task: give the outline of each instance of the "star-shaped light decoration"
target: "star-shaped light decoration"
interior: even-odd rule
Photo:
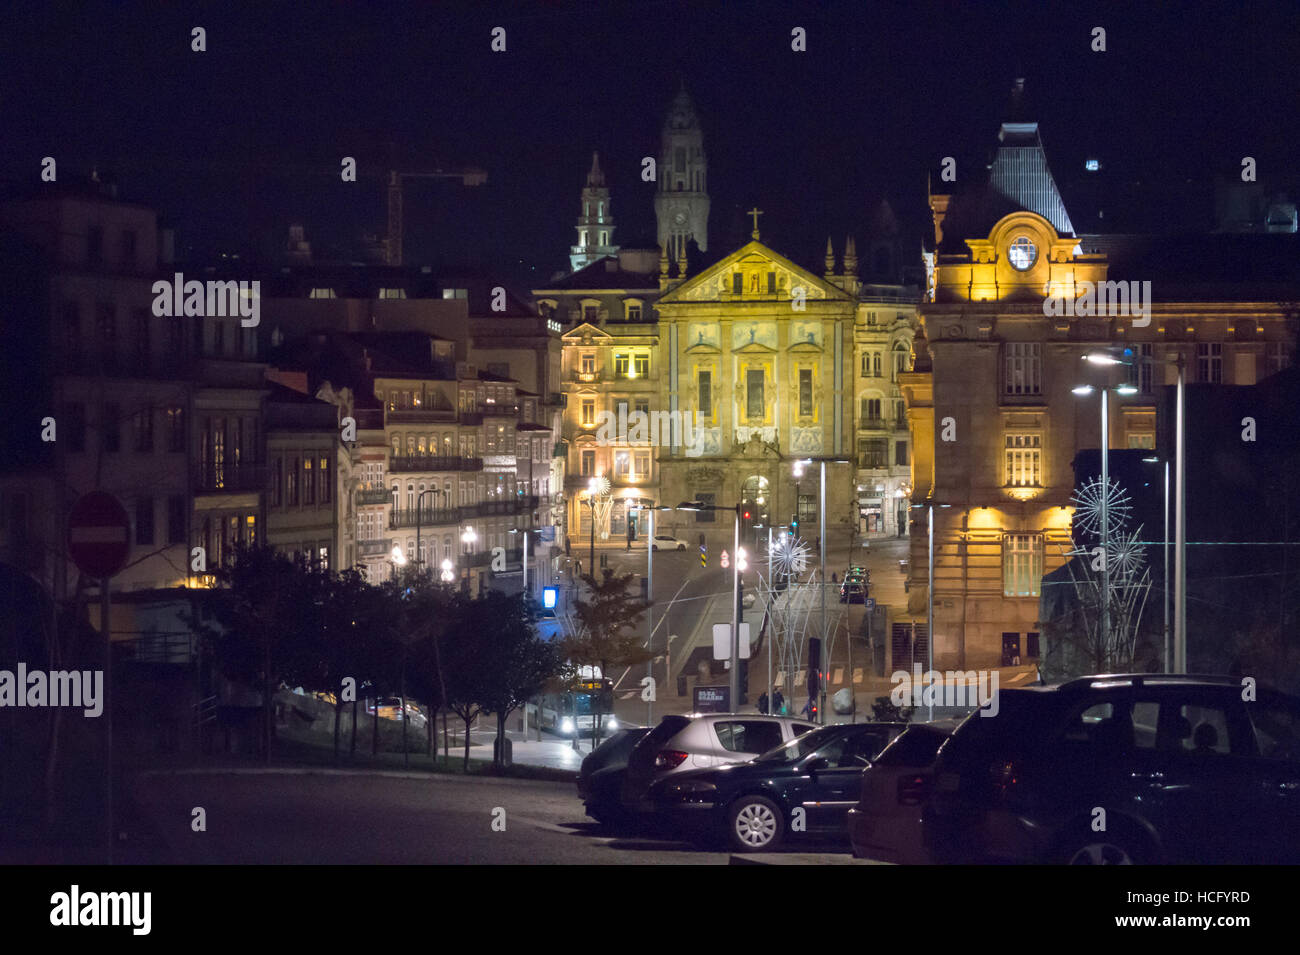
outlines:
[[[780,574],[792,576],[804,573],[808,568],[809,548],[805,541],[788,536],[773,545],[772,556],[773,571]]]

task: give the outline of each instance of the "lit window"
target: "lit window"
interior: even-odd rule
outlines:
[[[580,403],[580,422],[582,426],[587,427],[594,426],[595,422],[595,399],[591,398],[583,398]]]
[[[1006,485],[1013,487],[1042,487],[1041,454],[1041,434],[1007,434],[1006,439]]]
[[[1007,534],[1003,542],[1004,596],[1039,596],[1042,573],[1042,536],[1034,534]]]
[[[1009,343],[1005,346],[1005,363],[1004,394],[1012,396],[1041,394],[1041,352],[1039,343]]]

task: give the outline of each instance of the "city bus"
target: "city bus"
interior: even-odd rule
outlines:
[[[542,695],[540,713],[540,727],[565,738],[578,734],[585,738],[592,734],[598,716],[603,736],[619,728],[613,713],[613,682],[602,676],[598,667],[583,667],[576,680],[568,688],[554,688]],[[529,703],[530,722],[536,726],[537,706]]]

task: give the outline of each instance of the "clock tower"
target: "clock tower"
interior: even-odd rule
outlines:
[[[684,255],[687,243],[693,238],[702,252],[708,249],[708,218],[710,202],[707,190],[707,162],[702,143],[702,134],[691,98],[683,86],[672,103],[663,129],[662,148],[657,171],[659,189],[655,199],[658,243],[672,261],[676,261]]]

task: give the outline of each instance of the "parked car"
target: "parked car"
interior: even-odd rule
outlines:
[[[637,743],[630,754],[621,797],[624,807],[633,812],[654,811],[646,792],[652,783],[663,777],[696,769],[706,769],[751,759],[816,728],[816,724],[791,717],[749,714],[709,714],[692,717],[669,714]]]
[[[649,727],[620,729],[607,739],[582,761],[577,781],[578,794],[583,803],[587,815],[602,823],[615,823],[625,820],[626,814],[621,803],[621,792],[629,755],[637,742],[651,731]]]
[[[683,551],[687,549],[688,544],[684,541],[676,538],[670,535],[655,535],[651,541],[651,548],[656,551],[661,550],[670,550]]]
[[[850,809],[847,815],[847,825],[854,857],[898,864],[923,864],[928,861],[921,840],[921,811],[930,789],[932,768],[938,749],[958,725],[959,720],[945,719],[927,723],[911,724],[878,755],[863,775],[860,799],[856,807]]]
[[[649,787],[648,794],[659,822],[696,839],[727,841],[732,848],[743,852],[775,849],[791,832],[845,838],[845,819],[849,808],[857,803],[864,770],[878,753],[905,729],[904,723],[861,723],[824,726],[795,738],[752,760],[715,769],[697,770],[661,777]],[[792,825],[797,810],[804,814],[799,827]]]
[[[1255,700],[1245,702],[1240,678],[1146,674],[1082,677],[1059,686],[1001,690],[997,717],[969,716],[939,750],[934,770],[934,788],[921,816],[924,845],[937,862],[1007,861],[1088,864],[1179,863],[1300,863],[1300,699],[1259,688]]]
[[[392,697],[379,700],[377,713],[379,718],[397,721],[402,721],[402,701],[400,697]],[[405,710],[412,728],[424,729],[427,724],[427,717],[414,702],[408,699]],[[375,700],[367,700],[367,714],[376,715]]]

